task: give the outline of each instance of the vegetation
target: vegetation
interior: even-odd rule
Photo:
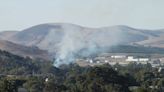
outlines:
[[[25,77],[19,76],[12,78],[14,77],[10,77],[4,76],[6,77],[1,77],[0,82],[0,92],[17,92],[18,88],[22,87],[27,89],[30,92],[163,92],[164,82],[164,74],[161,73],[156,70],[158,69],[152,68],[150,64],[144,65],[132,63],[125,67],[126,66],[121,66],[118,64],[114,66],[111,66],[107,64],[99,66],[89,67],[81,67],[76,64],[73,64],[60,66],[60,75],[56,75],[52,73],[52,75],[40,76],[36,75]]]
[[[40,60],[34,60],[28,57],[26,57],[26,58],[11,54],[11,53],[5,51],[1,51],[0,49],[0,74],[3,75],[23,75],[38,74],[50,73],[54,73],[54,75],[57,71],[58,73],[58,69],[53,66],[53,62]]]
[[[142,65],[142,64],[131,63],[127,66],[122,66],[118,64],[111,66],[107,64],[106,64],[99,66],[89,67],[91,66],[81,67],[77,64],[63,65],[57,68],[53,66],[53,63],[49,61],[33,60],[29,58],[26,58],[20,57],[4,51],[0,51],[0,73],[1,71],[0,80],[0,92],[16,92],[20,89],[18,88],[23,88],[27,90],[29,92],[163,92],[164,86],[164,74],[163,72],[159,72],[157,68],[154,68],[149,64]]]

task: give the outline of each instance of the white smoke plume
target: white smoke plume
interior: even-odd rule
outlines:
[[[68,64],[72,62],[76,59],[76,54],[80,55],[81,56],[88,56],[93,54],[100,50],[99,49],[99,48],[108,47],[118,44],[122,40],[120,40],[122,36],[122,32],[118,30],[119,31],[115,30],[117,28],[113,28],[115,31],[109,30],[105,28],[97,29],[84,28],[75,26],[65,25],[66,26],[62,26],[63,32],[63,36],[62,34],[61,41],[57,44],[56,48],[57,48],[55,59],[56,57],[54,65],[57,66],[61,65],[62,64]],[[78,52],[83,49],[84,49],[86,50],[82,53],[78,53]],[[86,47],[88,49],[85,49]]]

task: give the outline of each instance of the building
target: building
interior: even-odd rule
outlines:
[[[128,56],[126,60],[126,61],[137,62],[141,62],[139,63],[143,62],[147,62],[151,60],[148,58],[135,58],[132,56]]]
[[[137,58],[132,57],[134,56],[128,56],[126,60],[128,62],[136,62],[140,60]]]
[[[149,58],[139,58],[138,60],[141,62],[148,62],[149,60]]]
[[[119,59],[122,58],[126,58],[126,56],[122,55],[112,55],[111,58]]]

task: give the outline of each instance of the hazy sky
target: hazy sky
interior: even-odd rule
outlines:
[[[127,25],[132,27],[148,29],[157,29],[164,28],[164,0],[0,0],[0,30],[21,30],[29,27],[35,25],[43,23],[51,23],[62,22],[78,24],[83,26],[92,27],[99,27],[117,25]]]

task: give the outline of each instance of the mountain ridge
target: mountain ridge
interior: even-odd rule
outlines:
[[[14,43],[31,47],[32,46],[40,48],[38,49],[46,50],[50,53],[52,53],[58,56],[66,57],[66,55],[61,55],[62,53],[66,54],[71,53],[75,53],[80,50],[84,48],[90,48],[89,51],[93,49],[96,51],[97,47],[109,47],[115,45],[131,45],[136,44],[146,46],[160,47],[164,48],[164,39],[163,41],[164,31],[162,30],[155,30],[157,31],[142,29],[138,29],[123,25],[120,25],[107,27],[93,28],[85,27],[73,24],[65,23],[48,23],[44,24],[41,24],[27,28],[12,35],[6,36],[8,38],[2,37],[3,39]],[[3,36],[2,34],[0,37]]]

